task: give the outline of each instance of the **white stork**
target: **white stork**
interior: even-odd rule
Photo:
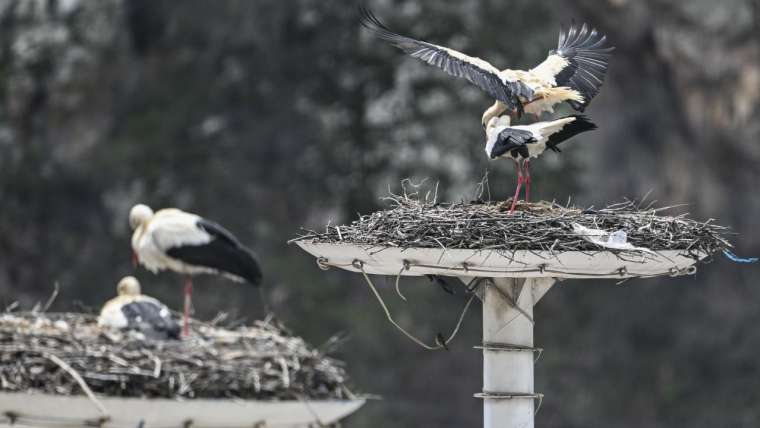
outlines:
[[[497,101],[483,113],[482,124],[485,129],[491,118],[500,116],[505,112],[520,115],[524,112],[537,115],[545,111],[552,112],[556,103],[567,102],[574,109],[581,112],[599,92],[607,71],[609,57],[614,48],[606,46],[606,37],[584,23],[580,28],[574,24],[566,31],[561,27],[557,49],[549,51],[547,59],[529,71],[506,69],[500,70],[488,62],[476,57],[472,57],[455,50],[398,34],[390,30],[368,9],[360,7],[360,23],[382,39],[392,44],[412,56],[441,69],[452,76],[464,78],[479,87]]]
[[[499,157],[512,159],[515,164],[518,180],[510,211],[510,213],[514,211],[521,186],[525,183],[525,198],[528,202],[531,180],[529,167],[530,159],[539,156],[547,149],[559,152],[558,144],[580,133],[596,129],[596,125],[581,115],[569,116],[550,121],[537,122],[527,125],[510,126],[511,122],[510,117],[506,115],[499,117],[494,117],[488,123],[486,129],[487,140],[485,150],[490,159],[495,159]]]
[[[138,280],[130,275],[121,279],[117,286],[117,292],[118,296],[106,302],[101,311],[98,320],[98,325],[102,327],[121,329],[132,329],[142,332],[146,337],[156,339],[179,339],[180,328],[178,324],[172,317],[168,308],[155,298],[141,294],[141,289]]]
[[[139,203],[131,209],[129,216],[130,225],[134,232],[132,238],[132,247],[135,260],[154,273],[166,269],[186,275],[183,335],[188,336],[188,322],[192,290],[192,276],[200,273],[219,274],[237,282],[247,282],[256,286],[261,283],[262,277],[260,266],[252,251],[245,247],[228,231],[221,226],[200,216],[172,208],[160,210],[154,213],[150,207]]]

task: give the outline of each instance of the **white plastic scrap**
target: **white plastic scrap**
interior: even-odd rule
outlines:
[[[619,250],[644,252],[649,253],[654,253],[649,248],[635,246],[627,242],[627,233],[623,230],[619,230],[611,233],[604,230],[589,228],[573,222],[573,232],[577,235],[590,242],[602,247]]]
[[[627,233],[623,230],[619,230],[610,234],[607,241],[608,245],[612,246],[613,245],[618,246],[627,244]]]

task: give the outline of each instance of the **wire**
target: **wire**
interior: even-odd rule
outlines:
[[[364,276],[367,283],[370,288],[376,297],[381,306],[384,311],[387,318],[389,322],[393,325],[406,336],[420,346],[428,350],[436,350],[441,348],[441,345],[433,347],[426,344],[407,331],[402,327],[395,322],[383,300],[376,289],[371,280],[363,269],[361,271]]]
[[[368,286],[374,294],[385,314],[389,322],[408,338],[425,349],[430,350],[438,350],[443,348],[451,342],[457,334],[463,321],[465,315],[468,310],[471,303],[476,294],[472,294],[464,307],[457,323],[449,338],[445,340],[442,344],[431,346],[425,343],[399,325],[393,318],[388,308],[383,299],[377,290],[368,274],[365,271],[363,267],[363,262],[356,260],[352,264],[355,268],[359,269],[364,277]]]
[[[395,289],[400,298],[404,300],[405,301],[407,301],[406,297],[402,294],[399,285],[401,275],[403,271],[408,269],[408,265],[404,263],[404,265],[398,273],[396,277],[395,284]]]
[[[449,338],[444,342],[447,346],[454,338],[458,332],[461,325],[463,321],[465,315],[469,307],[475,296],[475,294],[472,294],[465,305],[465,306],[456,325],[456,326]]]
[[[623,266],[608,274],[567,272],[546,268],[546,265],[541,265],[535,268],[510,271],[475,268],[464,264],[460,267],[444,267],[436,265],[418,264],[403,259],[403,264],[396,276],[395,283],[395,289],[398,295],[406,302],[407,298],[400,291],[400,277],[405,270],[409,270],[413,267],[418,267],[448,271],[461,271],[465,273],[496,273],[500,274],[511,273],[526,273],[557,274],[561,276],[575,275],[581,277],[603,277],[618,276],[622,278],[645,278],[667,276],[693,275],[696,271],[696,266],[691,266],[680,269],[672,267],[667,274],[639,275],[629,275],[627,268]],[[466,313],[475,295],[474,293],[465,305],[458,322],[450,337],[442,343],[438,343],[434,346],[428,345],[398,324],[393,318],[387,306],[364,268],[364,261],[355,258],[351,263],[340,264],[331,262],[326,257],[320,256],[315,260],[321,270],[327,270],[331,267],[337,267],[345,269],[351,267],[361,272],[365,279],[367,284],[377,299],[389,322],[408,338],[426,350],[438,350],[445,347],[457,334]],[[495,287],[506,301],[522,315],[532,322],[532,317],[519,307],[513,299],[503,293],[499,288]],[[489,278],[481,277],[476,277],[467,284],[466,288],[469,292],[473,292],[481,285],[480,281]]]
[[[537,415],[542,405],[543,401],[543,394],[540,394],[538,397],[538,404],[534,412],[534,416]]]
[[[515,274],[528,274],[532,273],[549,274],[555,274],[561,277],[570,277],[585,278],[592,277],[607,278],[616,276],[622,278],[650,278],[666,276],[673,277],[691,275],[696,274],[697,270],[696,266],[692,265],[684,268],[672,267],[665,273],[651,274],[632,274],[628,271],[627,267],[623,266],[608,273],[588,272],[571,272],[554,269],[549,269],[544,263],[536,268],[509,270],[500,270],[486,269],[474,267],[464,264],[460,267],[454,266],[445,266],[415,263],[404,259],[404,267],[399,271],[410,270],[414,267],[430,269],[434,269],[446,272],[461,272],[465,274],[472,273]],[[317,258],[317,264],[322,270],[326,270],[331,267],[346,268],[352,267],[358,271],[357,262],[364,264],[362,260],[356,259],[351,263],[332,263],[325,257],[321,256]]]

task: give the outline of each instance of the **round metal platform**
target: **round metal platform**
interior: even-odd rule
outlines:
[[[695,273],[695,263],[707,255],[701,254],[697,257],[692,257],[681,251],[639,252],[619,252],[606,251],[584,252],[540,252],[522,251],[508,252],[500,250],[466,249],[407,248],[368,246],[339,243],[318,243],[307,241],[296,241],[297,245],[318,259],[318,263],[356,272],[363,270],[369,274],[415,276],[430,274],[463,277],[519,278],[536,277],[561,278],[617,278],[646,277],[666,275],[674,276]],[[361,268],[354,262],[361,261]]]
[[[221,399],[217,400],[201,399],[183,400],[97,397],[108,413],[103,414],[87,396],[61,396],[46,394],[0,392],[0,427],[84,427],[185,428],[238,427],[242,428],[261,427],[286,427],[290,428],[327,425],[335,423],[357,410],[364,404],[365,400],[293,401],[266,401]]]

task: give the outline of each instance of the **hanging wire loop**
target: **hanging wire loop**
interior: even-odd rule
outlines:
[[[362,273],[368,286],[376,298],[384,312],[388,321],[409,339],[425,349],[430,350],[434,350],[447,349],[447,345],[455,338],[460,328],[464,318],[476,294],[472,294],[466,303],[461,313],[455,328],[447,339],[443,340],[439,337],[436,337],[436,345],[429,345],[424,342],[406,330],[397,323],[392,316],[388,308],[371,279],[364,269],[364,262],[360,260],[356,259],[351,263],[353,267]]]

